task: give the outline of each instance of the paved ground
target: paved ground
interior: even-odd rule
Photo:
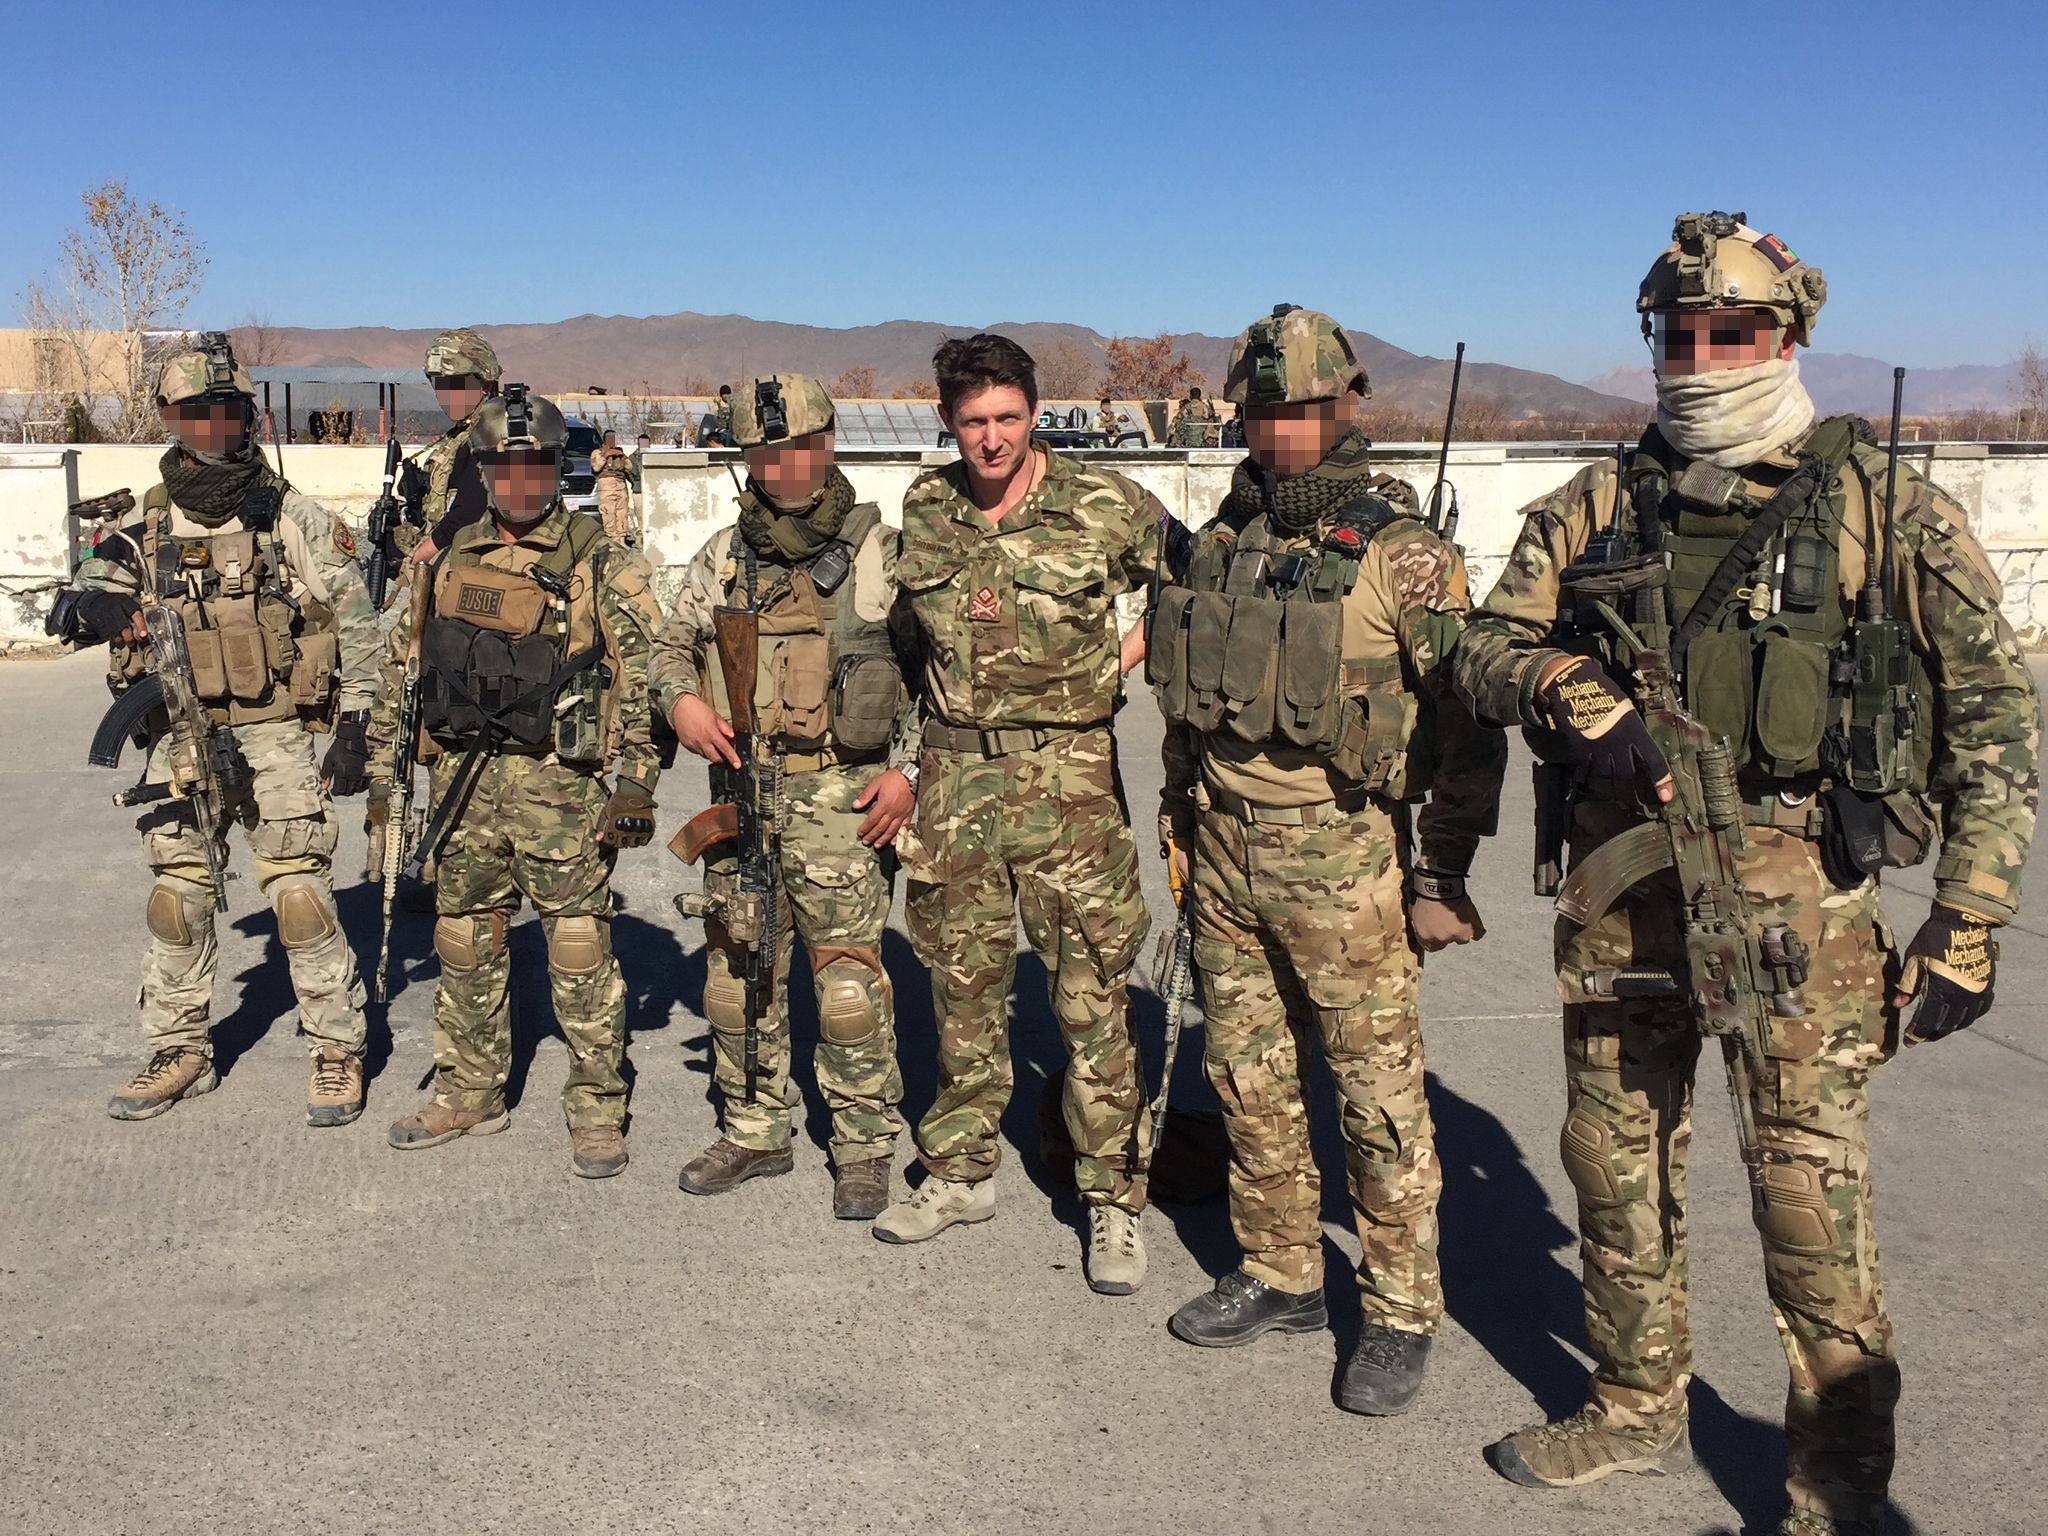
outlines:
[[[1039,1188],[1030,1101],[1058,1053],[1028,961],[1016,1028],[1021,1088],[996,1222],[898,1250],[830,1220],[818,1103],[793,1176],[709,1202],[676,1191],[675,1168],[711,1136],[697,938],[668,908],[681,871],[657,846],[624,859],[619,943],[633,992],[634,1166],[607,1184],[571,1179],[555,1094],[565,1055],[548,1022],[537,928],[522,923],[518,1111],[508,1134],[407,1157],[385,1148],[384,1125],[416,1100],[435,970],[423,920],[402,928],[405,990],[372,1020],[376,1075],[369,1114],[343,1131],[307,1131],[283,964],[247,881],[234,885],[218,1006],[223,1088],[146,1125],[109,1122],[99,1106],[139,1059],[132,1005],[145,876],[109,775],[79,767],[101,695],[93,660],[0,664],[0,976],[0,1308],[0,1530],[12,1531],[1107,1531],[1768,1532],[1779,1508],[1783,1376],[1719,1086],[1704,1084],[1695,1182],[1696,1474],[1542,1496],[1508,1486],[1480,1462],[1481,1444],[1530,1419],[1577,1405],[1583,1373],[1567,1188],[1555,1156],[1560,1090],[1542,903],[1527,895],[1526,775],[1514,768],[1504,836],[1483,855],[1478,885],[1493,933],[1481,948],[1431,963],[1424,1003],[1446,1180],[1443,1253],[1451,1313],[1424,1402],[1403,1420],[1364,1422],[1331,1406],[1334,1367],[1358,1329],[1349,1288],[1334,1286],[1336,1333],[1208,1354],[1170,1340],[1165,1317],[1235,1259],[1220,1202],[1150,1217],[1152,1279],[1134,1299],[1094,1298],[1081,1282],[1076,1206]],[[2039,1363],[2048,1355],[2048,1174],[2043,881],[2005,942],[1998,1014],[1970,1034],[1897,1063],[1879,1077],[1876,1158],[1889,1293],[1906,1354],[1898,1530],[1956,1533],[2048,1530]],[[891,935],[912,1110],[930,1101],[934,1025],[906,943]],[[1156,794],[1156,718],[1141,701],[1123,719],[1133,803]],[[678,773],[664,789],[663,833],[703,794],[701,774]],[[372,891],[351,889],[342,913],[362,951],[375,937]],[[1897,880],[1894,921],[1917,923],[1928,879]],[[1333,1248],[1356,1254],[1336,1186],[1325,1208]],[[1162,1021],[1147,993],[1141,1019],[1155,1060]]]

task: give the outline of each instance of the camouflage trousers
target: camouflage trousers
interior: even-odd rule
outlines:
[[[1204,997],[1207,1075],[1220,1097],[1232,1148],[1229,1208],[1248,1274],[1280,1290],[1302,1295],[1323,1285],[1320,1173],[1312,1151],[1304,1067],[1312,1040],[1319,1046],[1338,1090],[1350,1198],[1363,1251],[1358,1277],[1365,1321],[1411,1332],[1434,1333],[1442,1316],[1436,1211],[1442,1180],[1424,1088],[1424,1064],[1417,1009],[1420,967],[1408,934],[1398,825],[1387,805],[1374,801],[1314,827],[1247,822],[1213,808],[1201,816],[1196,840],[1194,958]]]
[[[1887,999],[1897,960],[1874,880],[1851,892],[1838,889],[1823,875],[1816,844],[1781,830],[1751,828],[1743,876],[1768,919],[1788,922],[1812,950],[1803,1017],[1772,1020],[1768,1070],[1756,1076],[1752,1098],[1765,1167],[1765,1204],[1758,1218],[1767,1288],[1791,1372],[1785,1420],[1791,1503],[1849,1522],[1874,1519],[1890,1480],[1899,1371],[1880,1284],[1866,1135],[1871,1071],[1885,1059],[1893,1017]],[[1587,1329],[1596,1364],[1592,1401],[1625,1423],[1667,1422],[1683,1412],[1693,1359],[1688,1320],[1685,1183],[1691,1134],[1691,1102],[1702,1041],[1688,1009],[1661,1001],[1587,1002],[1577,980],[1585,970],[1630,962],[1684,969],[1677,883],[1666,871],[1586,930],[1560,923],[1556,933],[1569,1094],[1561,1158],[1577,1193]],[[1619,812],[1586,806],[1575,830],[1575,855],[1627,824]]]
[[[435,883],[437,921],[433,942],[442,967],[433,1019],[437,1101],[457,1109],[493,1109],[500,1105],[512,1062],[507,928],[523,897],[533,903],[545,931],[554,1014],[571,1056],[561,1102],[570,1127],[620,1125],[626,1113],[626,1086],[621,1073],[625,1044],[625,989],[610,937],[612,852],[597,841],[596,828],[609,792],[604,780],[589,772],[536,757],[507,755],[488,758],[437,860]],[[441,803],[463,754],[450,751],[432,770],[433,801]]]
[[[768,1151],[786,1146],[801,1093],[792,1080],[788,987],[794,934],[804,942],[816,990],[819,1036],[814,1058],[818,1084],[832,1115],[832,1157],[837,1167],[891,1155],[898,1132],[902,1082],[897,1063],[892,989],[883,968],[880,945],[892,897],[891,878],[880,854],[859,842],[858,829],[866,813],[852,809],[854,801],[883,768],[831,766],[785,777],[780,831],[781,925],[772,1007],[759,1030],[756,1101],[746,1103],[744,954],[717,920],[707,920],[708,956],[704,1008],[712,1029],[715,1079],[724,1099],[724,1135],[741,1146]],[[728,857],[707,870],[707,890],[730,889],[737,883],[736,861]]]
[[[276,917],[298,1005],[299,1028],[313,1051],[336,1046],[360,1055],[365,1042],[364,990],[350,946],[336,916],[330,865],[339,830],[332,802],[320,784],[313,739],[299,722],[292,720],[236,727],[234,735],[251,772],[254,821],[246,828],[257,880]],[[144,959],[140,999],[142,1025],[153,1050],[193,1049],[210,1054],[209,1017],[218,956],[214,908],[205,848],[191,817],[175,802],[159,802],[136,822],[155,878],[144,913],[150,941]],[[151,779],[168,777],[166,741],[151,761]],[[223,857],[227,827],[221,827]]]
[[[898,839],[906,873],[908,928],[918,956],[930,971],[939,1033],[938,1097],[918,1128],[922,1162],[936,1176],[970,1183],[991,1177],[1000,1163],[999,1122],[1015,1085],[1008,1036],[1017,916],[1047,972],[1053,1013],[1068,1053],[1062,1109],[1076,1155],[1076,1181],[1085,1201],[1142,1210],[1145,1115],[1143,1073],[1131,1026],[1126,980],[1150,923],[1138,885],[1135,845],[1117,773],[1113,735],[1106,727],[1060,734],[1045,747],[993,757],[928,748],[923,752],[917,822]]]
[[[621,547],[636,536],[632,515],[633,493],[628,479],[612,476],[599,476],[596,481],[595,491],[602,528],[608,538]]]

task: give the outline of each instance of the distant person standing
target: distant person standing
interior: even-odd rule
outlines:
[[[720,386],[713,404],[713,416],[714,432],[717,442],[724,446],[733,446],[733,410],[732,389],[729,383]]]
[[[601,522],[607,537],[624,546],[635,546],[638,541],[632,527],[633,472],[628,456],[618,443],[614,431],[606,430],[598,449],[592,454],[592,466]]]
[[[1177,408],[1168,435],[1168,446],[1180,448],[1200,448],[1206,446],[1208,427],[1217,420],[1217,415],[1213,402],[1205,399],[1199,387],[1191,387],[1187,395]]]
[[[637,494],[643,490],[644,456],[652,444],[650,435],[644,432],[638,435],[635,449],[629,456],[629,479],[632,490]]]
[[[1114,401],[1105,394],[1099,401],[1099,407],[1095,420],[1095,431],[1105,436],[1113,444],[1123,427],[1128,422],[1128,417],[1116,409]]]

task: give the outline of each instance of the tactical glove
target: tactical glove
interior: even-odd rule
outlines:
[[[603,810],[597,833],[600,842],[613,847],[625,849],[645,846],[654,834],[656,803],[647,788],[636,780],[622,777]]]
[[[46,632],[73,644],[104,643],[116,640],[125,632],[142,633],[140,607],[133,598],[121,593],[100,590],[61,593],[46,622]]]
[[[1973,1024],[1991,1009],[1998,945],[1990,938],[1991,926],[1979,917],[1937,903],[1907,948],[1898,988],[1901,999],[1919,998],[1919,1006],[1905,1032],[1908,1043],[1932,1042]]]
[[[1663,798],[1656,792],[1670,781],[1669,766],[1632,701],[1596,661],[1579,656],[1541,686],[1537,694],[1572,761],[1589,777],[1633,785],[1645,805]]]
[[[322,762],[321,773],[333,795],[347,797],[363,793],[369,785],[368,773],[367,712],[358,712],[342,716],[337,724],[331,744]]]

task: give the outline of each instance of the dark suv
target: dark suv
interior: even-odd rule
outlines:
[[[602,442],[602,431],[581,418],[566,418],[567,441],[563,462],[563,501],[570,509],[594,514],[597,506],[591,457]]]

